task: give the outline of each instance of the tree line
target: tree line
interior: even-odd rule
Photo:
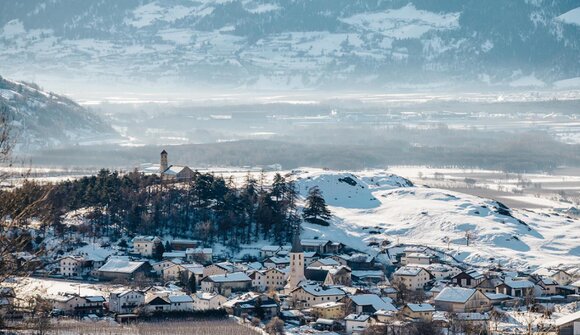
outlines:
[[[63,236],[71,229],[77,229],[89,236],[106,236],[117,239],[125,235],[148,234],[169,234],[175,237],[199,239],[209,245],[218,242],[234,247],[264,239],[277,244],[288,243],[291,239],[292,227],[300,222],[296,201],[298,196],[294,182],[279,174],[275,175],[271,182],[267,182],[264,173],[257,178],[248,173],[241,185],[236,185],[232,177],[226,178],[209,173],[195,172],[191,180],[180,182],[162,180],[157,176],[133,172],[122,175],[103,169],[97,175],[51,184],[43,184],[27,181],[20,187],[0,192],[0,218],[10,218],[18,227],[33,219],[39,219],[47,228],[52,227],[57,235]],[[81,209],[86,223],[75,227],[65,226],[64,214]]]

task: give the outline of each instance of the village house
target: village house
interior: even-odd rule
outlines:
[[[345,330],[347,334],[361,333],[369,327],[372,322],[370,315],[366,314],[349,314],[345,319]]]
[[[266,259],[263,264],[267,268],[276,268],[281,269],[286,267],[290,265],[290,258],[288,257],[282,257],[274,256]]]
[[[193,306],[194,310],[200,311],[209,310],[215,310],[222,309],[224,304],[227,300],[225,297],[219,294],[207,292],[197,292],[192,296],[193,300]]]
[[[194,276],[195,278],[196,285],[200,284],[203,277],[203,266],[199,264],[175,264],[169,267],[168,267],[163,270],[163,277],[164,281],[183,281],[187,283],[189,282],[191,277]]]
[[[335,302],[341,299],[346,295],[344,291],[335,287],[327,287],[316,284],[303,284],[292,290],[290,295],[295,306],[301,306],[302,308],[306,308],[325,302]]]
[[[378,269],[377,265],[381,265],[376,261],[376,257],[367,254],[361,253],[357,253],[350,256],[347,260],[347,265],[353,270],[371,270]]]
[[[327,248],[331,243],[331,242],[327,240],[309,239],[301,239],[300,243],[304,252],[315,252],[319,254],[323,255],[327,253]]]
[[[152,257],[157,244],[162,243],[161,239],[157,237],[153,236],[137,236],[132,239],[133,247],[133,252],[140,255],[144,257]]]
[[[345,298],[340,301],[349,301],[350,308],[348,312],[359,314],[372,314],[380,310],[387,311],[397,311],[397,308],[391,303],[390,298],[382,298],[375,294],[357,294]]]
[[[433,318],[433,313],[435,312],[435,308],[431,304],[425,303],[421,303],[417,304],[413,303],[407,303],[402,310],[403,315],[414,320],[421,320],[431,322]]]
[[[266,270],[261,270],[250,272],[249,276],[252,280],[252,287],[259,291],[264,292],[272,289],[277,290],[283,289],[286,283],[286,273],[276,268],[270,268]]]
[[[345,315],[345,304],[340,302],[324,302],[326,303],[317,304],[312,306],[311,311],[312,315],[317,318],[332,319],[342,319]]]
[[[179,260],[161,260],[163,261],[152,263],[151,265],[153,270],[156,274],[158,276],[163,276],[163,270],[176,264],[180,264],[183,263]]]
[[[574,276],[573,276],[566,271],[562,270],[557,270],[550,274],[550,278],[554,279],[557,282],[561,285],[567,285],[573,281],[574,280]]]
[[[317,267],[328,266],[336,266],[345,265],[347,264],[342,264],[332,258],[321,258],[315,261],[314,261],[307,266],[309,267],[313,267],[313,268]]]
[[[325,285],[343,285],[348,286],[352,284],[351,271],[347,266],[320,266],[316,267],[310,266],[305,269],[305,275],[306,279],[319,282]]]
[[[365,285],[369,286],[376,285],[380,283],[389,283],[383,271],[381,270],[356,270],[351,272],[351,278],[352,282],[361,285]]]
[[[211,248],[203,248],[197,247],[199,248],[187,248],[185,252],[186,256],[186,260],[189,262],[195,262],[200,263],[205,265],[211,263],[213,258],[213,249]]]
[[[436,309],[439,311],[444,311],[457,313],[466,312],[477,312],[486,311],[491,308],[491,304],[490,299],[478,290],[470,288],[454,287],[445,287],[434,299]]]
[[[580,334],[580,311],[564,316],[560,318],[555,321],[555,326],[557,330],[557,335],[575,335]]]
[[[185,251],[188,249],[194,249],[198,247],[201,243],[201,242],[197,240],[183,239],[174,239],[170,241],[171,249],[174,251]]]
[[[491,278],[487,278],[480,282],[475,288],[485,293],[496,293],[496,287],[503,283],[503,280],[493,277]]]
[[[205,266],[203,271],[203,275],[204,277],[214,275],[231,273],[236,271],[237,269],[234,264],[233,264],[229,262],[222,262],[220,263],[216,263]]]
[[[184,294],[182,295],[168,295],[167,300],[170,304],[170,308],[169,306],[170,311],[177,312],[190,312],[194,310],[194,303],[192,297],[189,295]]]
[[[104,297],[100,296],[82,296],[74,294],[66,294],[51,299],[54,310],[59,310],[69,315],[80,316],[85,316],[90,314],[103,315],[103,305],[105,301]]]
[[[110,259],[100,268],[98,270],[99,277],[104,280],[128,280],[134,278],[139,274],[146,276],[150,276],[152,272],[151,266],[148,262],[136,261],[130,261],[123,259],[116,258]]]
[[[144,305],[145,301],[145,295],[143,292],[135,290],[126,290],[115,293],[112,293],[109,295],[108,308],[110,312],[122,314],[131,313],[135,313],[137,308],[139,308]]]
[[[507,277],[509,278],[505,278],[504,282],[496,287],[496,293],[500,293],[514,297],[525,297],[534,296],[534,292],[535,284],[526,279],[516,279]]]
[[[485,279],[484,275],[475,270],[472,269],[467,271],[463,271],[452,278],[452,283],[461,287],[474,288]]]
[[[79,256],[65,256],[59,260],[59,274],[65,277],[78,277],[86,275],[90,271],[91,267],[90,262],[83,257]]]
[[[263,312],[264,319],[269,319],[278,315],[280,311],[280,307],[276,301],[266,295],[254,293],[255,292],[248,292],[224,303],[223,306],[228,314],[239,317],[245,314],[251,316],[256,316],[258,308],[262,314]]]
[[[406,254],[401,260],[401,264],[404,265],[427,265],[431,264],[432,256],[425,253],[413,252]]]
[[[269,245],[265,245],[267,246],[263,246],[260,250],[260,257],[263,259],[270,257],[275,256],[279,253],[278,252],[282,250],[282,248],[281,246]]]
[[[143,311],[148,314],[155,313],[169,312],[171,309],[171,305],[169,301],[168,301],[166,297],[156,296],[152,296],[146,300],[145,304],[143,308]]]
[[[431,280],[431,276],[428,271],[423,268],[419,267],[404,266],[398,269],[393,275],[393,281],[401,283],[409,290],[419,290],[423,289],[426,284]]]
[[[227,296],[234,292],[246,292],[251,288],[252,282],[251,278],[242,272],[236,272],[234,273],[230,273],[214,275],[208,276],[202,279],[201,283],[201,287],[203,291],[208,292],[213,292]]]

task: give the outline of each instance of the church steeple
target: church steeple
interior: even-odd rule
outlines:
[[[164,150],[163,150],[160,155],[160,173],[162,173],[166,171],[168,167],[168,153]]]
[[[293,232],[292,247],[289,255],[290,257],[290,273],[288,278],[288,282],[285,288],[287,293],[289,293],[297,287],[301,282],[305,280],[304,271],[305,264],[304,261],[304,254],[302,246],[300,242],[300,225],[296,223],[293,227]]]
[[[293,226],[292,243],[291,253],[302,253],[303,249],[300,240],[300,224],[296,224]]]

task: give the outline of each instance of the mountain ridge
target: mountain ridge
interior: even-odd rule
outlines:
[[[9,67],[11,76],[20,78],[33,77],[33,67],[42,66],[47,76],[88,75],[114,82],[121,72],[130,80],[180,85],[193,83],[221,87],[256,89],[283,89],[310,88],[325,89],[357,87],[380,88],[406,85],[427,87],[473,85],[488,86],[501,85],[513,88],[529,88],[550,87],[555,83],[580,77],[580,26],[573,20],[578,4],[573,1],[478,1],[435,3],[423,0],[409,1],[289,1],[273,0],[266,2],[250,0],[201,1],[125,1],[121,3],[103,0],[87,3],[74,0],[37,1],[22,3],[4,3],[0,21],[0,43],[3,47],[0,57]],[[20,57],[28,54],[32,59]]]

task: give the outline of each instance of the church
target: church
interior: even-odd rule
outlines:
[[[146,164],[141,166],[138,172],[145,174],[153,174],[158,175],[164,180],[173,180],[180,181],[191,180],[195,172],[187,166],[177,165],[169,165],[167,150],[163,150],[160,154],[160,164]]]

